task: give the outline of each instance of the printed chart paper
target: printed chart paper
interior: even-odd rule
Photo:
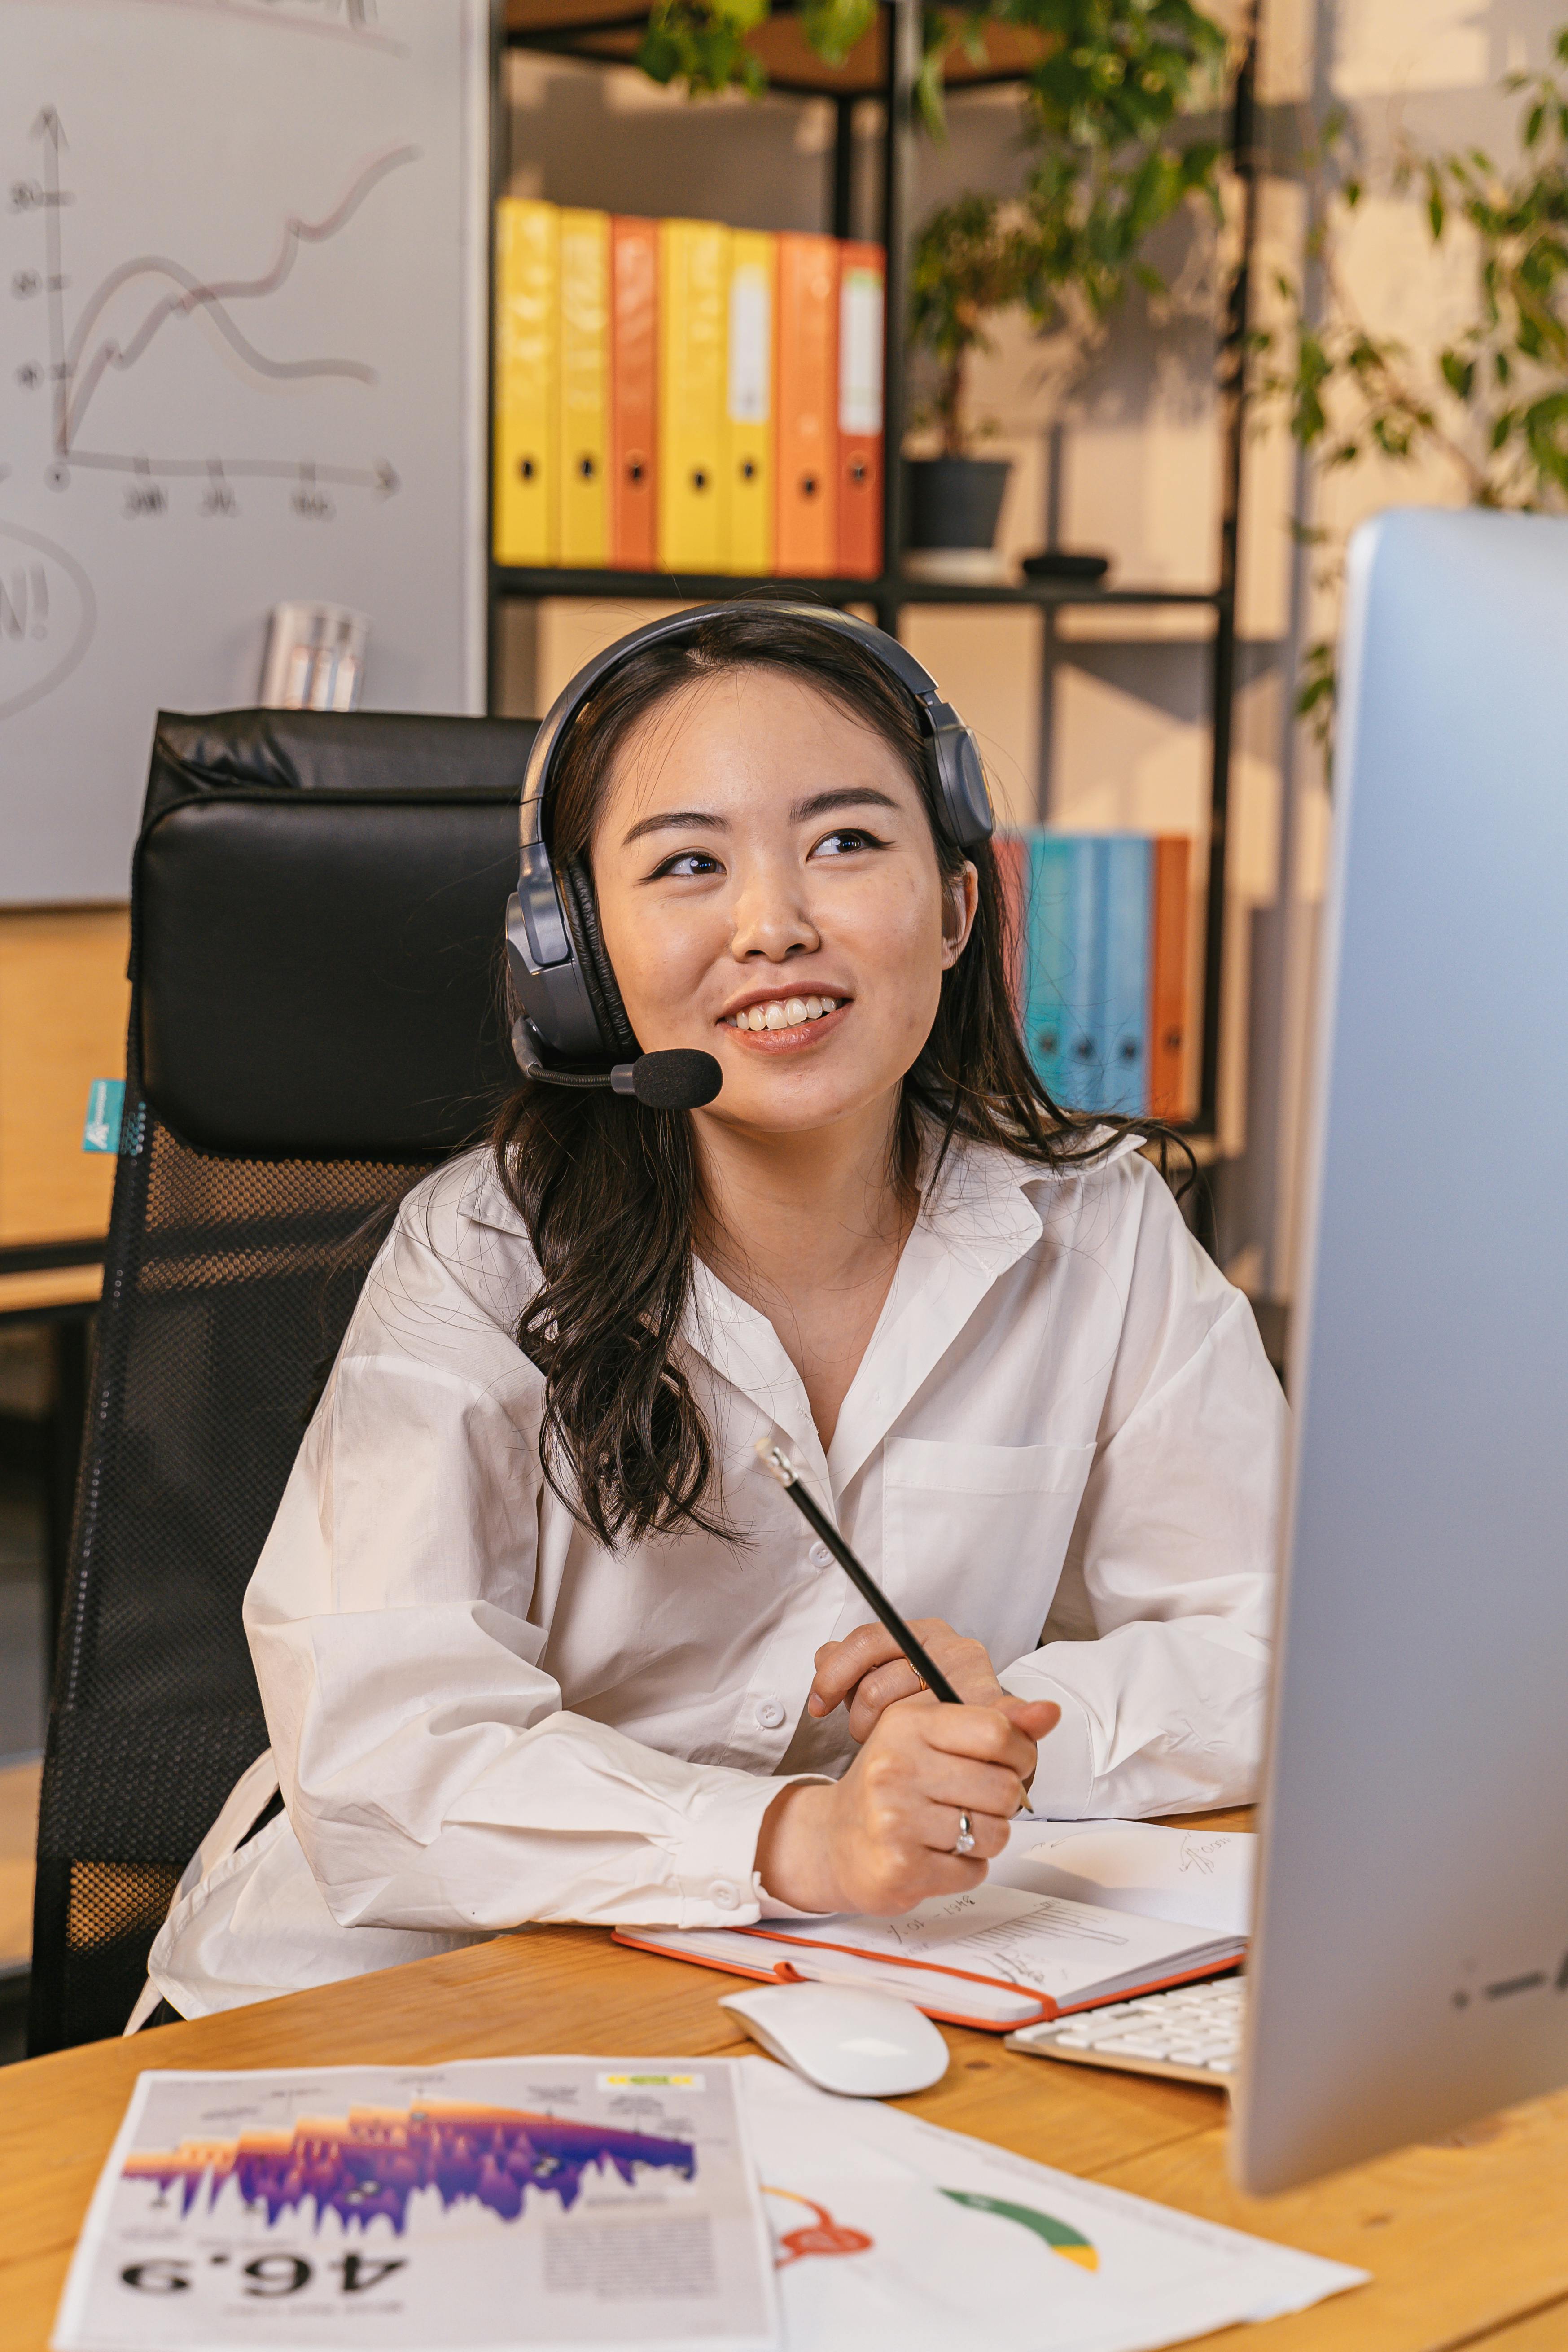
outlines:
[[[436,2067],[142,2074],[89,2210],[52,2340],[57,2352],[308,2352],[352,2344],[363,2352],[437,2352],[456,2344],[557,2352],[636,2345],[670,2352],[774,2352],[780,2339],[773,2268],[733,2061],[547,2057],[466,2061]]]
[[[774,2236],[787,2352],[1145,2352],[1219,2328],[1303,2308],[1364,2281],[1365,2274],[1033,2163],[876,2102],[825,2095],[765,2058],[742,2060],[752,2147]]]

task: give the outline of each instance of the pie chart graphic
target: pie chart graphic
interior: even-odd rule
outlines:
[[[941,2193],[966,2208],[1016,2222],[1034,2232],[1056,2253],[1087,2270],[1099,2270],[1099,2256],[1094,2245],[1079,2231],[1057,2218],[1035,2209],[979,2193],[943,2189]]]

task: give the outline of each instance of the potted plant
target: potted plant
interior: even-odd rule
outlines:
[[[970,366],[975,353],[992,349],[986,324],[994,315],[1030,299],[1037,264],[1035,237],[1022,205],[971,193],[935,211],[921,230],[911,259],[910,340],[936,363],[936,388],[927,414],[939,436],[939,454],[906,460],[907,542],[919,568],[941,572],[942,565],[922,566],[918,559],[931,551],[992,551],[1011,461],[975,454],[980,433],[970,409]]]
[[[989,426],[975,424],[970,398],[970,367],[975,353],[990,350],[987,320],[1010,307],[1022,307],[1037,334],[1057,337],[1066,359],[1056,370],[1058,394],[1102,343],[1109,318],[1134,278],[1151,294],[1164,293],[1164,282],[1142,254],[1148,236],[1192,195],[1213,198],[1218,148],[1210,141],[1174,149],[1163,143],[1118,154],[1068,143],[1060,135],[1043,140],[1024,194],[1014,201],[971,194],[940,208],[925,222],[911,258],[910,346],[935,364],[936,390],[920,422],[938,431],[940,455],[908,459],[908,544],[918,570],[983,577],[999,568],[990,557],[1009,467],[1006,460],[979,457],[976,446]],[[952,552],[980,551],[965,567]]]

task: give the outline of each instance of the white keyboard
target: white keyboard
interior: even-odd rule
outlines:
[[[1226,2087],[1238,2069],[1244,2013],[1245,1980],[1234,1976],[1069,2014],[1058,2020],[1026,2027],[1008,2036],[1006,2046],[1036,2055]]]

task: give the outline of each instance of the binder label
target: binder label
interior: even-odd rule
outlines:
[[[883,418],[883,280],[879,272],[850,266],[844,270],[840,298],[840,429],[844,434],[874,435],[881,432]]]
[[[732,422],[744,424],[765,424],[770,415],[772,364],[772,289],[766,270],[755,266],[738,266],[731,278],[729,348],[728,415]]]

